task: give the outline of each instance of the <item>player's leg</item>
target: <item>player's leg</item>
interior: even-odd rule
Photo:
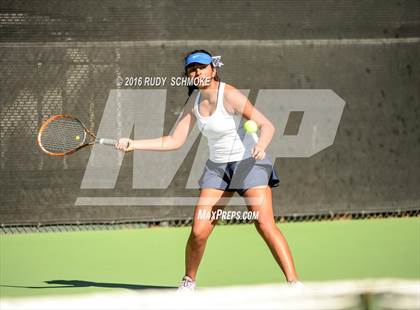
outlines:
[[[298,281],[298,276],[296,272],[291,252],[286,240],[276,225],[274,219],[272,204],[272,195],[271,188],[265,185],[251,188],[246,190],[243,195],[247,203],[248,210],[253,211],[258,211],[258,220],[255,221],[255,226],[260,235],[262,236],[269,248],[275,259],[281,268],[288,282],[293,282]]]
[[[185,275],[189,277],[193,280],[195,280],[197,271],[203,255],[208,238],[217,222],[217,220],[199,218],[199,214],[208,213],[212,211],[216,211],[219,209],[224,209],[226,201],[233,195],[233,192],[229,192],[221,190],[209,188],[203,188],[200,192],[200,197],[195,210],[191,232],[186,246],[185,259]]]

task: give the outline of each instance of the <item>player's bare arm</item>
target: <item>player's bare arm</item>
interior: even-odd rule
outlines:
[[[275,127],[258,109],[253,106],[246,96],[243,95],[239,90],[232,86],[227,84],[226,87],[225,98],[228,111],[236,114],[241,115],[246,119],[254,121],[257,125],[260,131],[259,139],[252,152],[252,155],[257,159],[262,159],[265,155],[265,151],[267,147],[270,143],[275,132]]]
[[[134,140],[127,138],[123,138],[119,139],[116,145],[116,149],[123,151],[143,150],[158,151],[170,151],[178,149],[184,144],[188,136],[195,124],[195,117],[192,111],[195,96],[193,95],[188,99],[180,116],[177,121],[173,130],[169,135],[158,138],[148,139]]]

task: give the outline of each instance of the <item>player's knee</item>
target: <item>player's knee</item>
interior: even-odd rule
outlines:
[[[200,225],[194,225],[191,232],[191,237],[197,242],[205,242],[208,238],[211,232],[212,228],[210,224],[208,225],[198,224]]]
[[[256,227],[259,232],[264,234],[272,231],[276,227],[275,224],[274,219],[263,219],[259,218],[259,219],[254,222],[254,223]]]

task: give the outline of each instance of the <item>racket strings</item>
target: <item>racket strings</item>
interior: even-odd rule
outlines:
[[[85,131],[83,127],[79,121],[75,119],[65,118],[60,118],[54,120],[49,123],[43,131],[40,137],[40,142],[43,147],[49,152],[54,153],[65,153],[75,149],[83,144],[86,136]]]

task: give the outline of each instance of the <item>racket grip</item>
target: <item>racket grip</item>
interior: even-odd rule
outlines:
[[[114,146],[117,142],[117,140],[112,139],[100,138],[96,140],[96,144],[97,143],[105,145],[110,145]]]

